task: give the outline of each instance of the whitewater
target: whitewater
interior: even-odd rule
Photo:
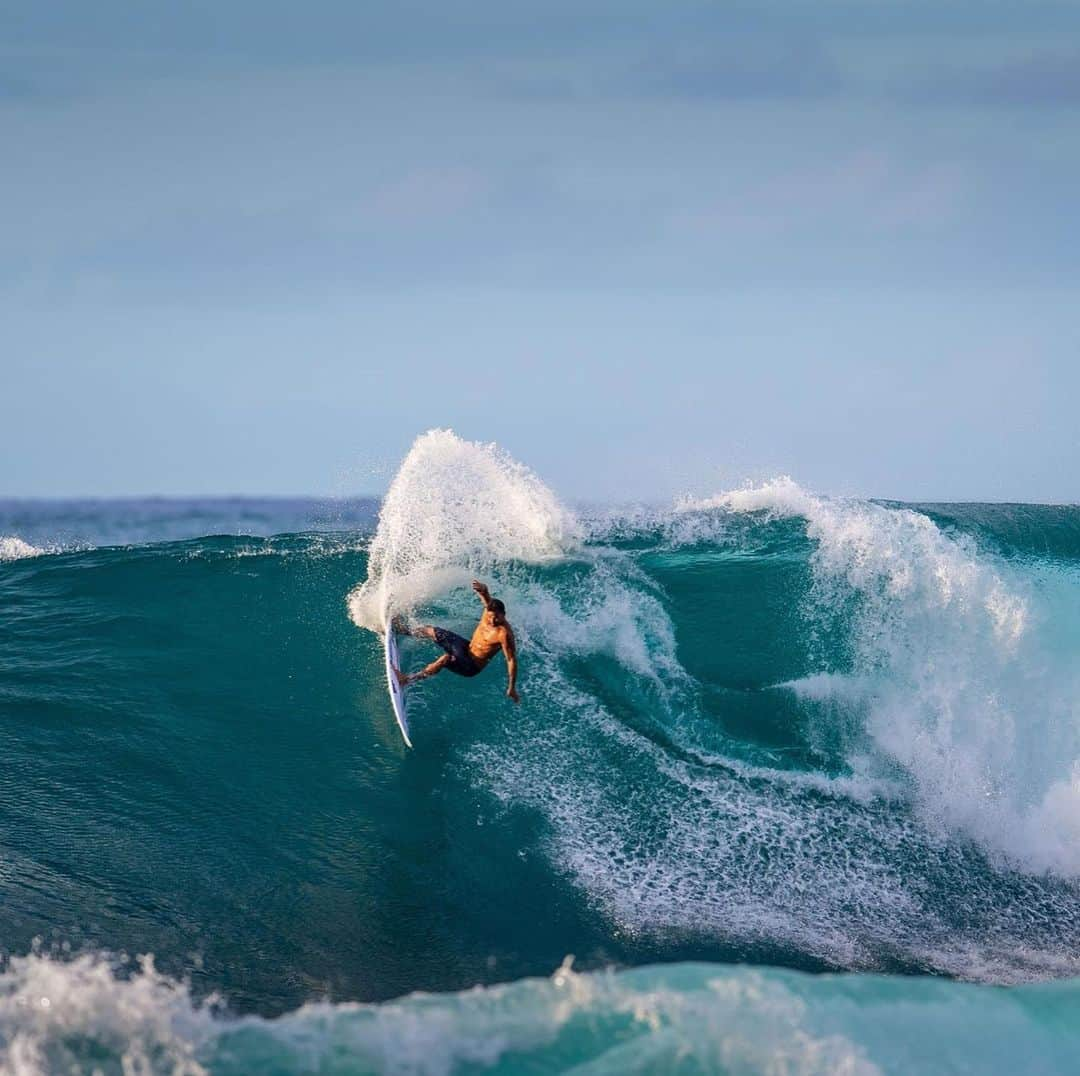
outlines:
[[[418,438],[381,501],[0,502],[0,735],[7,769],[0,792],[0,1072],[262,1072],[767,1071],[1072,1071],[1080,946],[1080,507],[1021,505],[917,505],[818,495],[786,477],[664,505],[575,508],[500,448],[434,429]],[[508,703],[497,663],[474,682],[439,676],[409,694],[415,751],[403,749],[385,695],[378,628],[385,608],[462,632],[476,619],[475,575],[505,600],[521,653],[521,706]],[[405,640],[402,659],[412,669],[435,656],[422,640]]]

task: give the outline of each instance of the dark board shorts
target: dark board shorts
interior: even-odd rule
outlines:
[[[468,641],[462,637],[450,631],[434,626],[434,641],[449,655],[451,659],[446,668],[459,675],[469,677],[477,675],[482,669],[470,651]]]

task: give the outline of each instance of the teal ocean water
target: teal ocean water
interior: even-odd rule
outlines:
[[[1075,1071],[1080,1021],[1080,508],[1024,505],[911,505],[816,496],[787,479],[662,506],[575,509],[501,451],[437,430],[418,439],[382,503],[291,501],[0,502],[0,1073],[44,1072],[746,1072]],[[404,749],[387,701],[377,625],[386,607],[466,633],[477,615],[473,574],[505,600],[522,649],[521,706],[507,701],[501,660],[472,682],[444,674],[409,691],[415,750]],[[438,652],[409,638],[402,659],[414,669]]]

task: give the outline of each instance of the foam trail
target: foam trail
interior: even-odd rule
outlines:
[[[681,511],[763,512],[775,517],[801,516],[816,547],[811,560],[814,581],[808,612],[821,625],[835,621],[839,610],[850,610],[850,651],[855,674],[877,682],[866,702],[865,728],[878,748],[909,774],[923,821],[971,836],[987,850],[1029,870],[1080,876],[1080,671],[1068,657],[1048,665],[1048,656],[1060,649],[1041,627],[1048,618],[1031,586],[1008,566],[979,550],[970,538],[945,534],[923,513],[866,502],[815,497],[786,477],[772,483],[726,492],[706,501],[684,502]],[[1080,579],[1064,572],[1056,582],[1080,598]]]
[[[432,430],[418,437],[393,480],[380,511],[378,527],[370,547],[367,580],[350,594],[347,606],[356,625],[380,631],[385,608],[409,609],[498,564],[514,561],[534,563],[562,555],[577,546],[580,539],[578,523],[537,476],[493,445],[465,441],[449,430]]]

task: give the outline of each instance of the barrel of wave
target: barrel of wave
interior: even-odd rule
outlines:
[[[368,576],[347,598],[350,617],[360,627],[381,631],[388,611],[407,611],[468,581],[474,575],[488,573],[498,565],[516,561],[534,563],[564,556],[581,544],[581,529],[576,518],[535,474],[492,443],[469,442],[447,429],[432,429],[417,438],[393,479],[382,505],[377,529],[369,550]]]

